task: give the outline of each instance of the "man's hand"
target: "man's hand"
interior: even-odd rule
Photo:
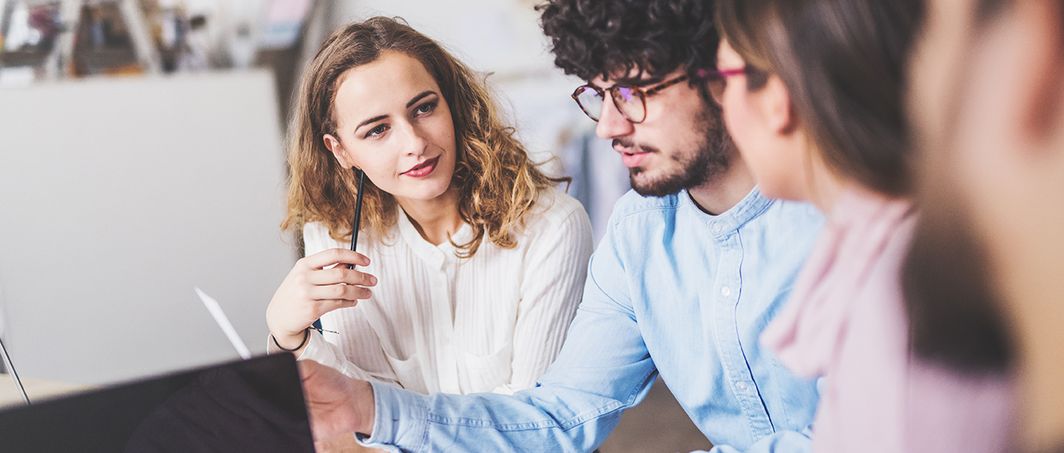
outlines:
[[[302,383],[312,429],[315,440],[322,441],[342,435],[352,435],[356,432],[371,436],[374,419],[374,401],[372,388],[368,382],[346,377],[334,369],[309,360],[298,361],[302,379]]]

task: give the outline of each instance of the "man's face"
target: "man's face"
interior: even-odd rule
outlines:
[[[639,123],[632,122],[622,114],[607,93],[595,132],[600,138],[613,140],[613,146],[630,172],[631,186],[643,196],[663,196],[702,185],[727,168],[731,151],[722,129],[719,112],[702,97],[698,89],[684,81],[667,87],[645,98],[645,119]],[[600,77],[589,82],[604,90],[617,83],[636,86],[645,90],[655,88],[660,82],[684,75],[679,70],[659,78],[651,78],[633,71],[634,76],[606,80]]]
[[[974,14],[973,2],[963,2],[947,0],[941,1],[932,0],[927,5],[928,9],[923,30],[909,61],[910,81],[908,106],[919,147],[923,150],[942,150],[951,129],[949,121],[957,107],[959,88],[958,81],[964,79],[965,62]],[[939,158],[942,152],[923,152],[925,160]]]
[[[927,27],[911,66],[910,108],[921,156],[923,213],[909,261],[907,286],[914,302],[916,346],[921,349],[920,323],[952,332],[969,324],[971,332],[999,329],[998,338],[1008,341],[1000,311],[1009,313],[1011,321],[1022,320],[1022,310],[1016,311],[1016,303],[1047,298],[1040,292],[1061,279],[1043,272],[1058,272],[1059,254],[1054,252],[1064,220],[1061,210],[1048,208],[1060,203],[1063,164],[1053,133],[1045,133],[1046,123],[1059,124],[1050,107],[1060,100],[1060,72],[1053,67],[1055,37],[1038,35],[1039,14],[1025,9],[1037,3],[1017,2],[980,24],[975,18],[974,2],[931,1]],[[977,346],[974,339],[970,347],[954,349],[952,353],[967,354],[973,365],[1005,363],[986,354],[994,345]],[[921,313],[940,313],[933,323],[918,317]]]
[[[968,90],[963,88],[968,80],[971,32],[974,19],[973,2],[930,1],[924,29],[910,62],[910,88],[908,104],[920,160],[922,213],[903,274],[913,333],[914,347],[917,353],[933,360],[941,360],[960,369],[984,370],[1001,368],[1008,363],[1010,345],[998,315],[999,304],[990,284],[984,244],[979,239],[982,233],[974,228],[968,195],[960,184],[957,163],[968,154],[956,149],[958,114]]]
[[[976,26],[974,3],[939,0],[930,2],[929,21],[919,50],[911,65],[913,86],[910,101],[925,169],[924,190],[934,195],[944,209],[928,206],[924,216],[934,216],[941,212],[956,211],[969,218],[969,222],[941,222],[955,229],[970,229],[969,236],[979,240],[973,247],[982,247],[993,268],[1005,270],[1018,268],[1009,264],[1014,258],[1027,255],[1025,239],[1050,220],[1036,201],[1053,190],[1049,183],[1053,166],[1051,161],[1035,162],[1034,157],[1046,155],[1033,140],[1031,97],[1045,97],[1031,88],[1040,82],[1039,74],[1053,73],[1052,69],[1035,67],[1049,58],[1040,58],[1038,51],[1048,39],[1030,31],[1016,11],[1018,7],[1000,12],[986,23]],[[995,271],[994,283],[1007,293],[1008,277]]]
[[[945,297],[926,297],[914,309],[941,313],[932,327],[949,332],[963,329],[980,334],[950,352],[966,354],[973,365],[1002,365],[986,359],[994,344],[978,344],[996,331],[1006,347],[1004,357],[1019,361],[1024,411],[1021,440],[1032,451],[1064,443],[1064,394],[1061,390],[1060,346],[1064,341],[1060,326],[1064,324],[1062,267],[1064,259],[1064,153],[1064,3],[1057,1],[1003,1],[982,20],[973,20],[972,2],[935,0],[924,48],[926,58],[914,60],[919,64],[934,64],[933,58],[963,62],[949,65],[948,74],[939,75],[945,82],[931,83],[933,69],[913,67],[914,87],[912,104],[921,128],[920,142],[925,173],[922,195],[925,199],[918,239],[924,234],[933,239],[914,244],[910,264],[938,257],[940,266],[925,266],[926,275],[916,294],[934,294],[935,287],[952,289]],[[950,283],[936,278],[945,264],[969,270]],[[957,287],[986,285],[986,304],[977,297],[955,297],[965,293]],[[964,246],[943,250],[960,233],[968,233]],[[969,266],[971,255],[985,259],[985,266]],[[916,316],[914,326],[923,319]]]
[[[1041,59],[1038,50],[1049,38],[1030,31],[1013,7],[997,13],[985,23],[977,24],[974,3],[939,0],[930,2],[929,20],[919,51],[911,66],[912,91],[910,101],[925,171],[925,192],[954,193],[949,197],[938,196],[942,203],[952,203],[970,217],[971,222],[951,222],[957,228],[972,228],[994,262],[1004,262],[1006,256],[1019,251],[1018,239],[1029,235],[1032,226],[1024,223],[1039,209],[1029,201],[1040,198],[1040,190],[1033,190],[1053,167],[1049,160],[1039,163],[1025,157],[1046,155],[1038,149],[1045,146],[1032,139],[1038,133],[1031,127],[1039,113],[1028,99],[1045,96],[1032,87],[1046,81],[1038,76],[1044,72],[1059,80],[1059,74],[1049,68],[1036,68]],[[934,209],[929,209],[924,215],[934,215]]]

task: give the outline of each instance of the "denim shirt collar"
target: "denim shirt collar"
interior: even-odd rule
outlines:
[[[748,222],[756,218],[775,202],[763,196],[756,186],[738,203],[728,210],[718,215],[710,215],[698,206],[687,190],[683,191],[679,197],[679,208],[695,213],[695,218],[707,225],[715,238],[720,239],[728,237]]]

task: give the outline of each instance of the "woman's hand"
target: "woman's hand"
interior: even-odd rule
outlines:
[[[275,293],[267,309],[267,322],[270,332],[278,343],[285,348],[296,348],[304,338],[305,330],[325,313],[341,308],[356,306],[359,300],[367,299],[372,295],[369,287],[376,286],[377,277],[352,269],[348,269],[348,265],[365,266],[369,264],[369,259],[363,255],[346,249],[330,249],[305,257],[297,262]]]

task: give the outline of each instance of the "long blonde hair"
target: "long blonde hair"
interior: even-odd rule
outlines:
[[[336,134],[333,106],[340,77],[349,69],[372,62],[386,50],[401,52],[420,61],[437,82],[450,108],[456,134],[457,161],[451,184],[459,193],[459,216],[472,227],[474,235],[469,242],[455,245],[461,257],[473,256],[486,235],[494,245],[504,248],[516,247],[514,234],[541,193],[568,178],[549,178],[530,160],[524,147],[514,136],[514,129],[503,124],[488,90],[472,71],[431,39],[395,19],[375,16],[363,22],[351,24],[337,31],[325,41],[303,75],[289,128],[288,161],[290,172],[287,215],[281,226],[284,230],[300,228],[308,222],[322,222],[335,240],[343,240],[351,235],[350,219],[354,212],[357,190],[356,179],[352,172],[341,167],[322,141],[325,134]],[[396,223],[397,201],[367,180],[364,197],[362,229],[385,235]]]

